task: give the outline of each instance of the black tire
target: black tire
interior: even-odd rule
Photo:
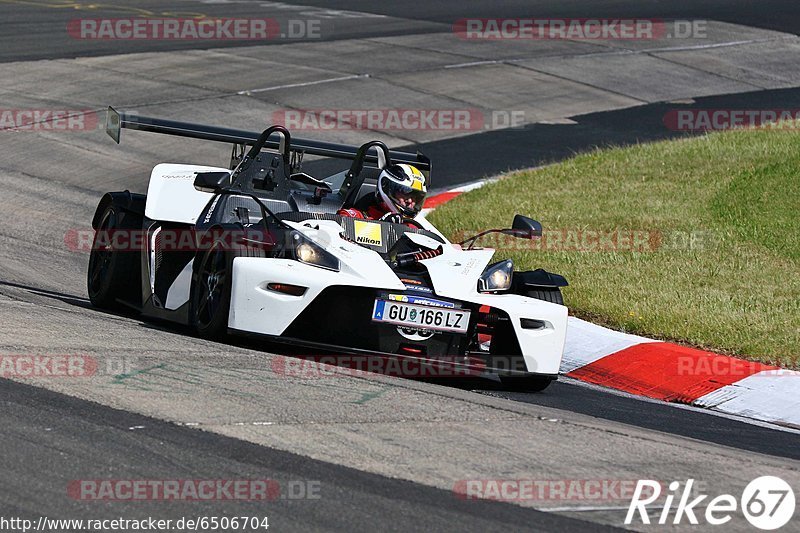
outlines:
[[[562,294],[560,288],[554,287],[556,288],[543,288],[527,291],[525,295],[529,297],[561,305],[564,305],[563,295]]]
[[[525,367],[520,347],[515,338],[513,328],[507,324],[503,329],[496,332],[492,339],[490,346],[490,352],[493,364],[497,367],[524,371]],[[500,374],[500,381],[509,390],[523,392],[540,392],[546,389],[553,380],[553,378],[534,375],[504,375]],[[563,298],[559,288],[553,287],[526,291],[522,294],[528,297],[563,305]]]
[[[553,379],[539,376],[502,376],[500,377],[502,385],[511,390],[521,392],[542,392],[554,381]]]
[[[121,299],[135,304],[141,297],[141,281],[139,277],[139,255],[132,250],[123,251],[114,249],[113,240],[108,237],[116,231],[141,229],[134,226],[139,217],[124,216],[114,204],[109,204],[102,213],[94,238],[87,271],[87,291],[91,302],[94,306],[111,310],[128,310],[129,308],[121,304]]]
[[[223,239],[217,239],[208,250],[198,255],[195,261],[199,261],[194,271],[191,289],[190,320],[197,333],[201,337],[214,340],[223,340],[227,334],[232,285],[233,261],[235,257],[265,257],[263,250],[251,247],[244,247],[231,250]]]
[[[210,339],[222,339],[227,332],[231,293],[231,275],[232,259],[221,244],[215,243],[210,249],[199,256],[200,262],[195,271],[191,292],[191,320],[199,336]]]
[[[555,379],[539,376],[526,376],[500,376],[502,384],[510,390],[522,392],[543,392]],[[555,287],[553,288],[542,288],[526,291],[525,295],[529,297],[561,305],[564,305],[563,296],[559,288]]]

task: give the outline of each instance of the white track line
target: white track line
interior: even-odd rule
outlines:
[[[289,88],[302,87],[347,80],[370,77],[370,74],[355,74],[357,75],[352,75],[326,79],[300,83],[288,84],[263,88],[238,91],[237,95],[245,95]]]

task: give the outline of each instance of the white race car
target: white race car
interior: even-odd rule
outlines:
[[[88,269],[88,293],[95,307],[134,310],[144,316],[192,326],[202,337],[219,338],[228,334],[256,335],[321,351],[380,358],[409,359],[422,364],[441,364],[500,377],[505,385],[526,390],[542,390],[557,377],[564,347],[568,313],[559,288],[567,284],[563,277],[543,271],[515,272],[510,259],[492,263],[493,249],[474,248],[475,238],[454,245],[423,217],[416,218],[417,226],[339,216],[337,212],[375,194],[377,173],[392,162],[416,165],[430,184],[431,161],[423,155],[389,150],[380,140],[358,147],[295,139],[281,125],[256,133],[120,114],[109,107],[107,130],[118,143],[122,127],[231,143],[235,146],[229,168],[163,163],[153,168],[147,195],[119,192],[106,193],[98,205],[92,224],[96,232]],[[352,161],[349,169],[317,179],[301,171],[304,154]],[[510,229],[491,230],[527,240],[541,236],[540,223],[517,214]]]

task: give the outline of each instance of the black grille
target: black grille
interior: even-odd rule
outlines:
[[[396,325],[372,322],[372,314],[375,298],[386,297],[385,292],[367,288],[333,286],[326,289],[301,313],[284,333],[286,337],[297,338],[313,342],[387,353],[400,353],[403,346],[418,348],[423,356],[434,357],[464,355],[469,336],[446,333],[437,333],[426,340],[418,341],[411,341],[401,335]]]
[[[163,259],[163,242],[162,231],[158,231],[154,240],[153,248],[154,254],[154,262],[153,271],[157,274],[160,269]]]

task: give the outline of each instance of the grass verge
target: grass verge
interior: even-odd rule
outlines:
[[[678,342],[791,368],[800,368],[800,133],[777,130],[743,130],[623,148],[594,151],[552,166],[514,173],[499,181],[459,197],[434,211],[428,218],[455,241],[489,227],[508,227],[515,212],[541,220],[546,232],[538,242],[504,238],[483,240],[483,245],[498,247],[498,258],[513,258],[518,269],[542,268],[565,275],[570,282],[564,297],[572,313],[619,330]]]

